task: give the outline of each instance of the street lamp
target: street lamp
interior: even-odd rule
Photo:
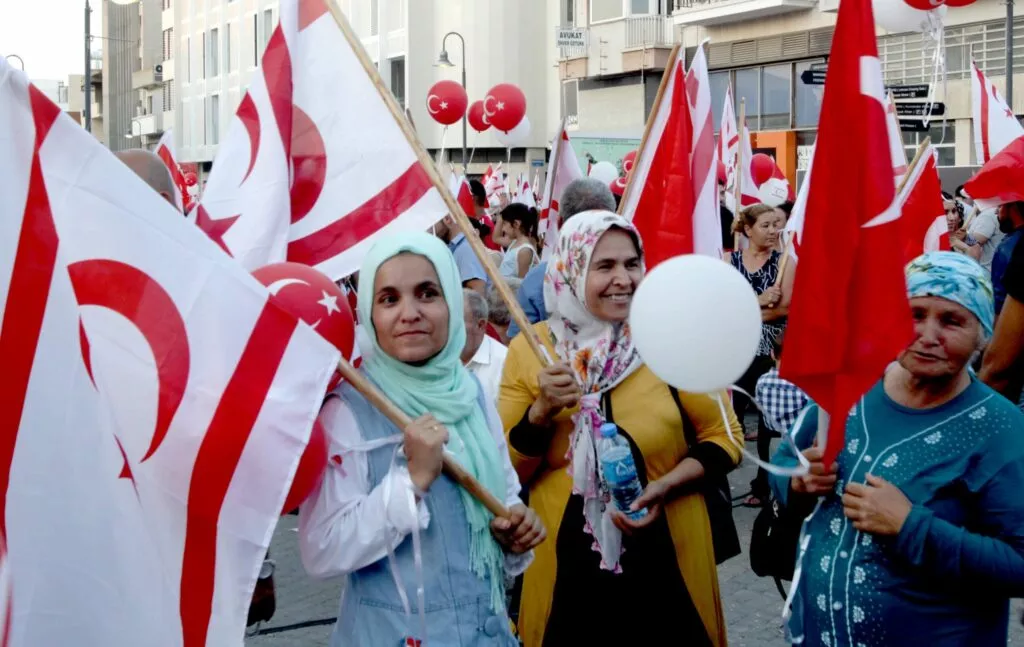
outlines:
[[[442,47],[438,59],[434,66],[441,67],[454,67],[450,60],[446,47],[446,42],[449,36],[457,36],[461,43],[462,53],[462,62],[461,83],[464,89],[467,90],[466,60],[465,40],[459,32],[453,31],[446,34],[442,40]],[[467,114],[464,114],[462,120],[462,157],[463,175],[467,174],[468,161],[467,154]]]
[[[5,60],[13,58],[17,59],[20,63],[21,69],[24,73],[25,69],[25,65],[23,59],[19,55],[15,54],[10,54],[5,56]]]

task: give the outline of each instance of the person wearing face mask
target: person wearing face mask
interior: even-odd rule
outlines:
[[[365,375],[414,421],[401,431],[346,382],[331,392],[319,416],[328,434],[330,460],[321,483],[300,508],[299,547],[305,570],[317,577],[348,577],[331,646],[401,645],[410,636],[436,647],[513,647],[503,591],[506,575],[517,575],[527,566],[530,551],[546,538],[542,523],[519,499],[520,485],[508,457],[503,431],[493,404],[459,358],[466,340],[461,279],[453,256],[441,241],[425,232],[385,236],[368,251],[359,275],[358,312],[364,331],[359,340]],[[499,520],[441,471],[445,451],[510,508],[510,517]],[[426,609],[424,629],[417,617],[420,603]],[[423,584],[423,601],[415,592]],[[404,599],[396,582],[408,592]],[[412,614],[404,613],[406,599]],[[420,533],[416,547],[412,533]]]
[[[783,334],[795,272],[789,270],[780,280],[779,271],[782,254],[779,250],[779,243],[784,224],[778,210],[767,205],[757,204],[742,210],[733,231],[743,234],[749,242],[745,249],[733,251],[729,258],[730,262],[747,280],[758,296],[762,317],[762,333],[755,358],[737,384],[745,393],[753,394],[759,378],[773,368],[772,350],[775,338]],[[743,503],[749,507],[759,507],[766,501],[769,490],[766,472],[760,468],[751,484],[751,494]],[[763,415],[759,415],[758,431],[756,436],[758,456],[765,462],[770,458],[770,445],[773,434],[767,425]],[[747,395],[737,391],[733,393],[733,405],[738,419],[742,421],[751,401]]]
[[[513,463],[535,509],[553,538],[535,550],[535,561],[524,577],[518,631],[526,647],[573,645],[648,644],[726,645],[725,626],[719,594],[714,550],[705,501],[696,488],[701,479],[719,477],[737,465],[740,454],[725,425],[740,429],[730,411],[725,421],[715,401],[709,396],[676,392],[652,373],[639,357],[626,324],[634,291],[644,275],[643,250],[635,227],[613,212],[600,210],[580,213],[564,224],[545,276],[545,303],[551,319],[533,326],[557,363],[544,369],[521,336],[511,341],[499,396],[499,410],[506,430]],[[604,422],[614,422],[630,444],[644,492],[634,505],[648,511],[638,522],[631,519],[603,500],[596,461],[596,435]],[[687,448],[687,429],[695,430],[696,441]],[[594,616],[601,605],[610,613]]]
[[[794,429],[794,441],[811,464],[808,475],[796,477],[771,476],[772,488],[782,503],[802,516],[812,514],[804,525],[806,544],[788,626],[791,641],[810,647],[854,647],[861,644],[1000,647],[1007,645],[1009,598],[1024,596],[1024,509],[1019,496],[1024,487],[1024,414],[969,372],[970,360],[983,348],[993,329],[992,285],[987,273],[976,261],[952,252],[929,252],[907,265],[906,280],[914,327],[913,341],[847,416],[844,445],[834,465],[823,465],[821,448],[816,445],[817,413],[813,405]],[[789,468],[798,464],[794,451],[783,445],[772,462]]]

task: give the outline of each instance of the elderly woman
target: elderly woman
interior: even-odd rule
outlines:
[[[459,359],[466,339],[460,276],[452,255],[441,241],[423,232],[387,236],[371,248],[360,271],[358,309],[366,334],[360,337],[364,373],[400,408],[417,419],[400,431],[351,386],[344,384],[332,393],[319,416],[329,435],[331,461],[322,483],[301,508],[299,535],[301,556],[306,569],[315,576],[347,575],[348,580],[331,646],[400,645],[409,636],[437,646],[514,646],[504,605],[506,558],[513,576],[525,567],[523,556],[546,537],[536,515],[524,507],[518,497],[519,483],[508,457],[497,411]],[[451,452],[456,460],[511,509],[510,519],[495,519],[476,500],[441,473],[443,451]],[[423,599],[415,592],[423,585]]]
[[[743,234],[750,243],[743,249],[732,252],[729,261],[748,280],[757,295],[762,315],[762,332],[756,356],[745,373],[736,384],[747,393],[753,393],[759,378],[773,367],[772,351],[774,340],[783,333],[795,272],[790,270],[780,279],[779,273],[782,254],[778,251],[785,221],[780,210],[764,204],[756,204],[740,212],[740,217],[734,224],[734,232]],[[759,507],[766,500],[769,489],[767,473],[760,468],[751,484],[751,495],[743,504],[751,507]],[[759,416],[757,447],[759,457],[764,461],[769,461],[772,434],[763,417]],[[737,417],[742,421],[750,402],[747,396],[738,391],[733,394],[733,403]]]
[[[809,475],[788,479],[772,476],[772,487],[786,506],[802,513],[820,505],[805,524],[804,535],[808,540],[796,589],[789,626],[793,642],[808,646],[906,645],[995,647],[1007,645],[1009,598],[1024,595],[1024,418],[1012,404],[973,377],[967,366],[992,331],[993,309],[991,282],[983,268],[971,259],[951,252],[931,252],[907,266],[907,283],[914,323],[915,338],[879,382],[848,415],[845,444],[835,465],[823,466],[821,448],[812,446],[817,418],[813,406],[795,431],[795,441],[812,465]],[[795,454],[783,447],[773,461],[779,465],[796,465]]]
[[[545,302],[552,315],[534,328],[560,363],[544,369],[521,337],[513,340],[506,362],[498,406],[507,431],[512,461],[544,525],[558,538],[537,548],[534,565],[525,574],[520,612],[520,634],[527,647],[571,645],[650,644],[725,645],[725,631],[707,509],[695,486],[704,477],[720,476],[734,467],[740,456],[714,400],[706,395],[679,393],[657,378],[644,364],[632,342],[627,321],[632,297],[645,272],[639,235],[629,222],[609,211],[587,211],[565,223],[545,278]],[[637,522],[622,514],[604,496],[595,460],[595,436],[603,421],[614,422],[630,442],[644,492],[635,506],[647,508],[647,515]],[[695,430],[696,442],[688,448],[684,426]],[[734,416],[727,422],[739,430]]]

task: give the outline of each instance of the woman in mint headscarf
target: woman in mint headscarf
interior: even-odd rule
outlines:
[[[384,238],[370,249],[359,274],[358,311],[366,333],[359,338],[365,374],[397,405],[416,420],[404,430],[399,430],[350,386],[343,383],[326,401],[320,417],[328,433],[330,462],[322,483],[301,508],[299,533],[302,562],[313,576],[346,575],[348,580],[331,646],[397,646],[407,638],[421,639],[432,647],[514,645],[505,605],[504,578],[525,571],[533,547],[545,539],[544,527],[518,497],[520,486],[509,459],[499,417],[477,382],[459,360],[465,341],[461,279],[451,254],[441,240],[424,233],[403,233]],[[443,450],[450,454],[511,509],[510,519],[497,519],[441,472]]]
[[[823,466],[821,448],[812,445],[818,420],[813,406],[793,429],[794,439],[811,464],[810,474],[797,478],[771,477],[773,491],[786,506],[802,515],[816,509],[806,522],[800,542],[807,541],[787,626],[794,645],[835,647],[927,645],[931,647],[994,647],[1007,645],[1009,598],[1024,596],[1024,418],[1015,406],[982,383],[969,370],[970,362],[993,332],[993,292],[989,273],[974,260],[952,252],[930,252],[907,265],[906,276],[914,330],[912,342],[847,416],[845,442],[834,466]],[[798,460],[785,445],[772,462],[793,467]]]

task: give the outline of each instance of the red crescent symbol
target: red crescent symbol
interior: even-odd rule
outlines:
[[[440,101],[440,98],[436,95],[432,94],[427,97],[427,109],[430,114],[433,115],[439,114],[437,110],[432,109],[431,104],[431,100],[436,100]]]
[[[255,165],[259,151],[261,126],[257,109],[251,95],[247,92],[243,98],[236,113],[245,128],[250,140],[250,162],[242,183],[249,177]]]
[[[495,100],[494,96],[487,95],[483,101],[484,122],[490,123],[487,117],[495,115],[495,111],[488,110],[488,101]]]
[[[291,155],[293,167],[293,181],[291,189],[291,223],[296,223],[306,216],[314,207],[324,187],[327,171],[327,159],[324,141],[313,120],[297,106],[292,105],[292,122]]]
[[[140,462],[148,460],[160,446],[181,403],[189,376],[190,354],[186,326],[176,306],[163,287],[148,275],[133,266],[111,260],[92,259],[71,264],[68,269],[73,289],[80,306],[93,305],[107,308],[123,316],[133,323],[146,339],[154,356],[159,384],[157,419],[150,447]]]

